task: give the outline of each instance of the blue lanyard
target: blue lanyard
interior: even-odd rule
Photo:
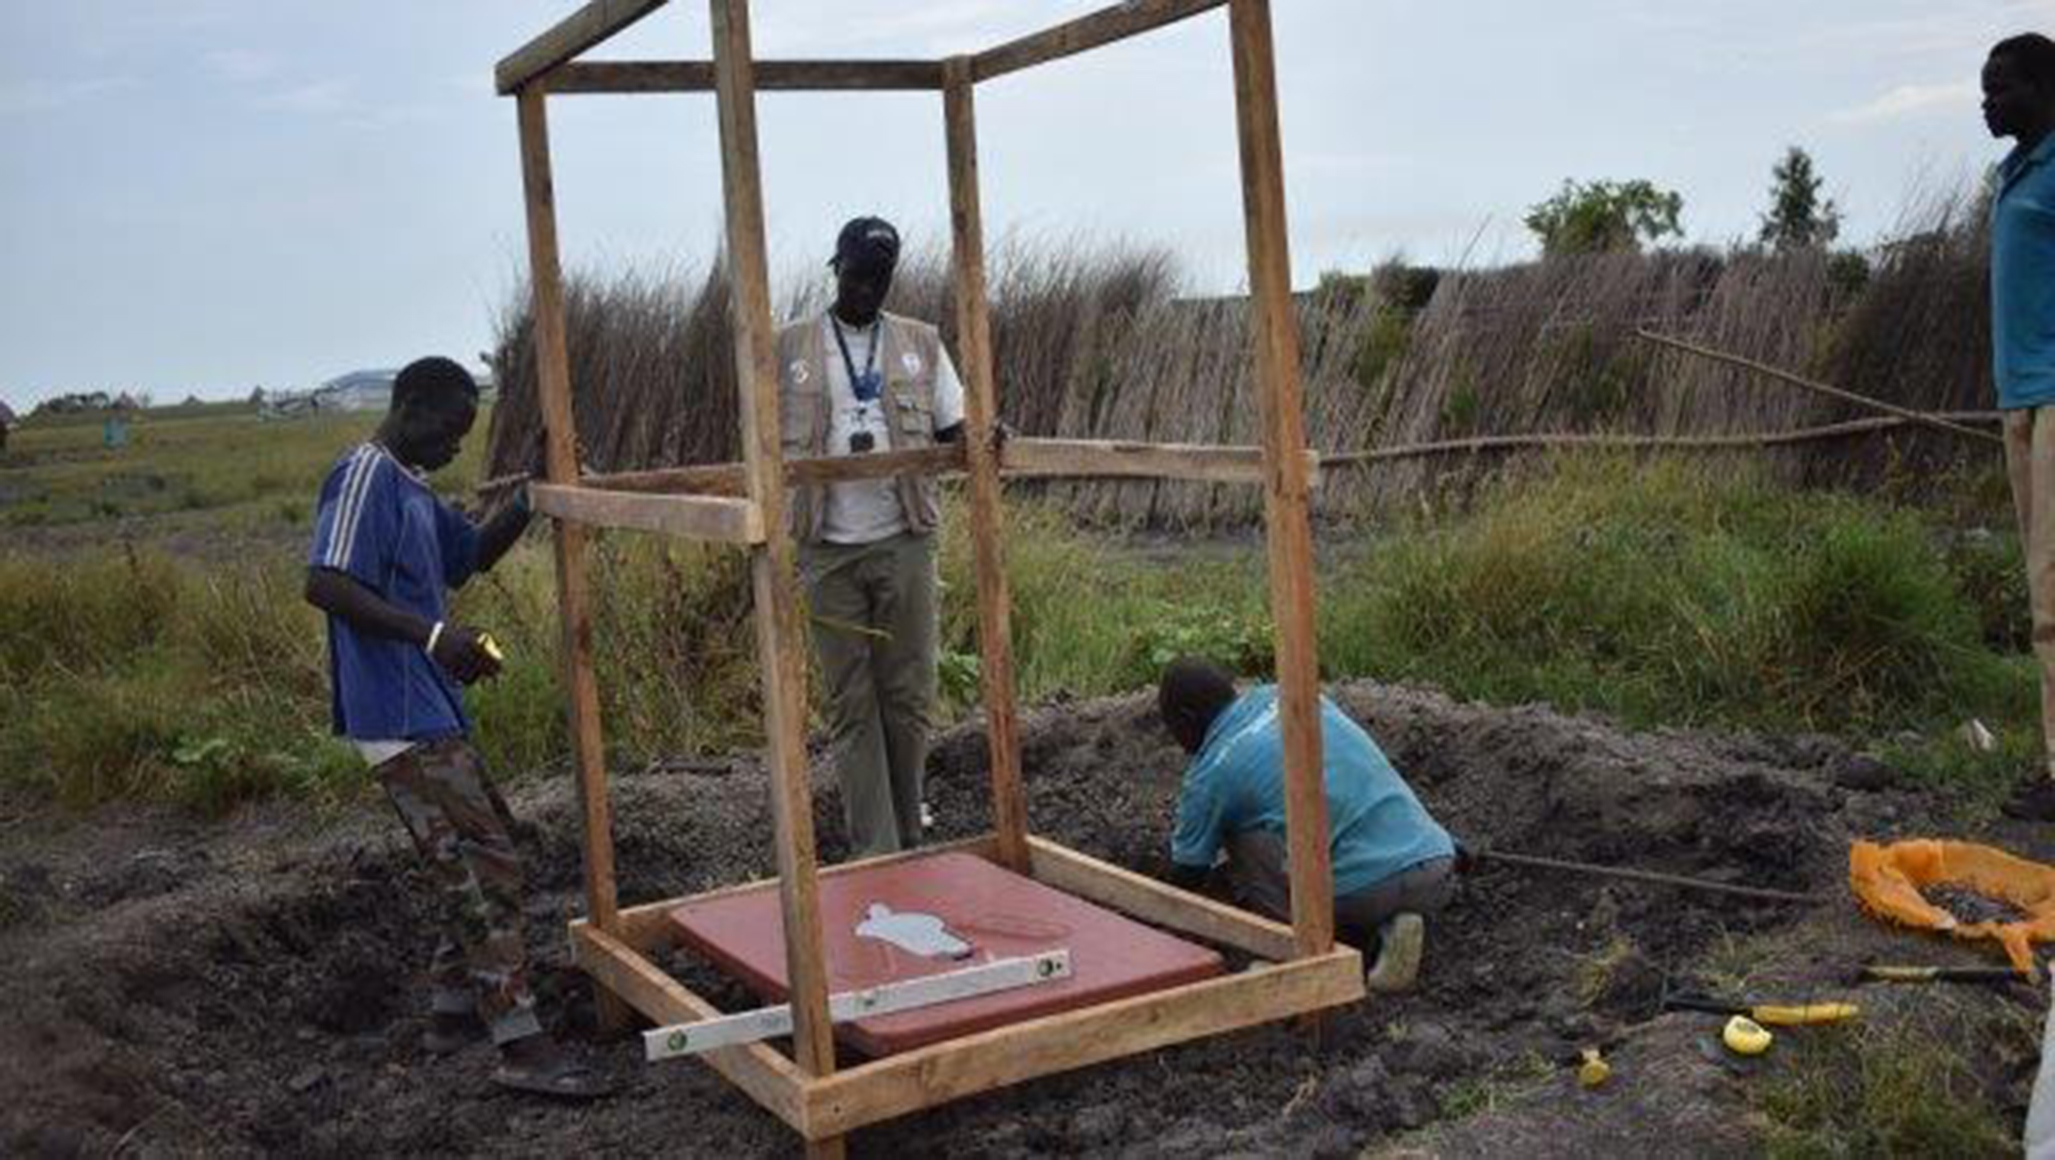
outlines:
[[[830,313],[830,321],[849,380],[851,391],[860,404],[877,401],[881,393],[881,378],[875,370],[878,349],[881,344],[879,331],[880,321],[874,319],[870,329],[870,343],[863,372],[859,376],[843,334],[842,324]]]

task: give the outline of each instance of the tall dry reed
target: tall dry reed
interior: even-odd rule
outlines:
[[[1639,326],[1661,330],[1918,409],[1963,410],[1987,406],[1989,363],[1981,215],[1967,197],[1942,197],[1922,205],[1896,240],[1872,254],[1693,250],[1564,258],[1424,280],[1400,268],[1366,279],[1334,279],[1298,300],[1308,439],[1323,452],[1353,452],[1479,436],[1584,433],[1690,436],[1777,432],[1862,417],[1863,412],[1729,366],[1658,348],[1633,336]],[[1003,418],[1024,435],[1247,445],[1259,441],[1244,299],[1181,297],[1173,260],[1158,251],[1016,244],[993,255],[993,339]],[[724,320],[728,287],[718,266],[707,272],[573,278],[567,296],[576,416],[587,466],[602,471],[733,460],[738,451],[732,344]],[[1257,519],[1262,499],[1252,488],[1171,481],[1081,480],[1035,485],[1083,521],[1121,527],[1228,527]],[[1989,453],[1947,436],[1901,430],[1731,453],[1761,460],[1780,480],[1853,486]],[[1423,494],[1462,492],[1507,468],[1507,455],[1499,452],[1390,461],[1331,470],[1315,504],[1322,518],[1341,519],[1383,511]],[[518,468],[537,423],[525,294],[503,318],[497,360],[504,392],[492,439],[494,473]],[[911,255],[894,289],[892,309],[936,322],[953,348],[956,309],[945,255]],[[787,318],[822,308],[824,280],[801,285],[784,297]]]

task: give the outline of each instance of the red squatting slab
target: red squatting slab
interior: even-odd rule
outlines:
[[[830,992],[843,992],[1061,948],[1070,950],[1073,977],[836,1025],[839,1037],[874,1058],[991,1028],[1204,979],[1222,972],[1221,955],[1001,868],[974,855],[950,851],[820,878],[819,892]],[[684,944],[774,1003],[787,999],[786,955],[775,885],[681,905],[670,912]]]

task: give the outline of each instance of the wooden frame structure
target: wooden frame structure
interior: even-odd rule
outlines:
[[[708,0],[713,43],[710,61],[582,63],[575,58],[660,6],[664,0],[593,0],[498,64],[497,88],[517,99],[548,482],[533,488],[537,508],[553,517],[569,721],[581,791],[586,915],[570,927],[577,962],[599,983],[602,1021],[621,1026],[631,1008],[659,1024],[698,1021],[720,1012],[651,961],[672,938],[666,913],[685,898],[621,909],[616,896],[610,814],[592,650],[591,595],[586,567],[588,528],[625,527],[735,544],[750,551],[781,907],[795,1028],[790,1056],[762,1042],[709,1051],[706,1062],[803,1136],[814,1154],[838,1155],[849,1130],[1009,1083],[1359,1000],[1365,994],[1359,953],[1333,941],[1332,890],[1321,766],[1308,499],[1318,460],[1305,450],[1297,335],[1291,296],[1269,0],[1131,0],[979,53],[941,60],[757,61],[752,54],[747,0]],[[955,845],[1044,883],[1147,922],[1245,951],[1264,962],[1255,969],[1016,1024],[836,1070],[818,899],[818,877],[912,855],[818,867],[804,745],[804,648],[785,504],[787,484],[912,473],[967,474],[992,775],[994,832]],[[1021,771],[999,491],[1003,476],[1134,475],[1263,485],[1286,772],[1292,923],[1286,925],[1165,885],[1029,834]],[[993,450],[996,403],[980,209],[974,96],[977,83],[1133,36],[1222,6],[1229,7],[1262,446],[1235,448],[1016,438]],[[940,92],[948,163],[959,342],[968,436],[962,445],[831,459],[782,461],[754,96],[767,90],[920,90]],[[734,464],[579,478],[545,107],[551,94],[712,91],[717,99],[744,461]]]

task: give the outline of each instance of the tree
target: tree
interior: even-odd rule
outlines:
[[[1817,175],[1811,158],[1805,150],[1795,145],[1788,148],[1782,160],[1773,167],[1770,209],[1762,216],[1759,241],[1779,251],[1824,247],[1835,240],[1840,226],[1841,212],[1833,201],[1819,196],[1824,180]]]
[[[1577,182],[1568,178],[1555,196],[1530,208],[1523,222],[1538,236],[1546,256],[1624,251],[1637,253],[1644,239],[1651,243],[1665,236],[1682,236],[1679,220],[1684,201],[1679,193],[1659,189],[1646,180]]]

